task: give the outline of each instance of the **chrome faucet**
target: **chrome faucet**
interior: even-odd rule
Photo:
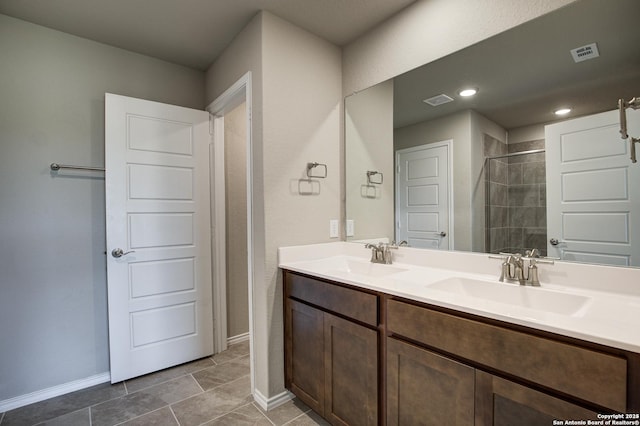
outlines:
[[[398,249],[398,247],[403,245],[407,245],[407,241],[401,241],[398,245],[394,242],[390,243],[383,243],[373,244],[369,243],[365,244],[365,248],[368,248],[372,250],[371,257],[371,263],[392,264],[392,254],[391,249]]]
[[[520,285],[525,285],[526,282],[524,276],[523,267],[524,267],[522,258],[520,254],[515,254],[513,255],[508,255],[502,265],[501,275],[499,280],[503,283],[505,279],[510,280],[517,280]]]
[[[384,262],[380,260],[383,258],[383,251],[382,244],[384,243],[379,243],[379,245],[376,245],[371,243],[367,243],[366,245],[365,243],[365,248],[369,249],[370,248],[372,250],[371,257],[370,261],[373,263],[384,263]]]
[[[501,274],[499,280],[500,282],[509,281],[516,281],[521,285],[540,286],[537,263],[554,264],[553,260],[540,257],[539,250],[533,249],[525,252],[525,257],[518,253],[514,254],[508,253],[500,253],[500,256],[488,256],[491,258],[504,260],[501,266]],[[528,265],[525,268],[525,261],[528,261]]]

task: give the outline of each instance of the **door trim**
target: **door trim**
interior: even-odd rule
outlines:
[[[254,279],[253,191],[253,163],[252,125],[251,120],[252,112],[252,75],[250,70],[206,107],[207,111],[214,116],[213,121],[214,128],[213,138],[214,171],[215,179],[212,186],[213,193],[212,200],[214,204],[212,219],[213,231],[225,228],[225,200],[224,167],[220,167],[219,162],[224,166],[224,145],[216,142],[224,139],[216,122],[223,119],[224,113],[236,107],[244,101],[246,104],[247,182],[247,251],[249,331],[250,355],[250,374],[252,395],[256,394],[255,382],[256,368],[254,345]],[[226,320],[226,256],[224,232],[221,232],[222,238],[212,238],[214,246],[213,267],[214,320],[215,326],[214,346],[217,352],[221,347],[226,348],[227,343]],[[222,179],[218,178],[222,173]]]
[[[213,128],[212,136],[213,140],[210,146],[210,161],[212,168],[210,188],[211,192],[211,211],[212,275],[212,284],[214,325],[214,353],[218,353],[227,349],[227,315],[226,292],[226,236],[225,191],[225,162],[224,139],[224,117],[210,115],[211,124]]]

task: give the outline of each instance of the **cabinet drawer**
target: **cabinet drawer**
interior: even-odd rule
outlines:
[[[285,272],[285,278],[286,294],[290,297],[298,299],[356,320],[374,327],[378,326],[378,297],[375,295],[348,288],[322,281],[288,272]]]
[[[626,410],[627,383],[627,361],[623,358],[561,342],[432,310],[396,300],[389,300],[387,306],[387,327],[390,332],[458,356],[476,363],[599,405],[623,412]]]

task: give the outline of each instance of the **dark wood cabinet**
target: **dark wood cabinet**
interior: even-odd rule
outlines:
[[[468,420],[477,425],[514,425],[535,426],[553,424],[553,420],[598,420],[597,413],[618,412],[636,412],[640,393],[636,372],[640,366],[638,355],[565,337],[474,316],[398,298],[386,297],[385,318],[387,340],[409,342],[404,344],[421,362],[430,364],[425,369],[448,365],[451,372],[455,365],[461,365],[475,372],[469,387],[474,389],[474,413]],[[397,343],[389,343],[387,351],[387,386],[388,424],[399,424],[393,416],[397,381],[393,358],[397,358]],[[460,399],[458,389],[443,389],[442,393],[450,404]],[[438,392],[439,385],[422,385],[421,392]],[[451,424],[460,424],[456,417]]]
[[[578,405],[477,369],[417,346],[391,338],[387,338],[387,425],[434,425],[523,426],[552,425],[554,420],[597,420],[597,413]]]
[[[377,425],[378,421],[378,333],[373,330],[335,316],[325,312],[324,317],[325,393],[325,404],[324,417],[333,424],[342,425]]]
[[[322,283],[323,287],[312,288],[318,281],[305,277],[286,274],[285,293],[301,299],[287,297],[285,301],[285,383],[288,389],[315,411],[334,425],[378,425],[378,388],[378,330],[337,315],[331,309],[339,311],[351,305],[356,312],[366,312],[359,318],[377,323],[377,297],[366,293],[358,294],[347,288],[328,283]],[[338,301],[334,306],[330,301],[333,296]],[[373,306],[374,316],[370,315]]]
[[[552,425],[554,420],[598,420],[597,413],[572,403],[518,384],[485,372],[477,370],[476,375],[476,413],[475,424],[485,426],[509,426],[514,425],[529,426]]]
[[[315,411],[322,414],[324,410],[325,392],[324,381],[325,377],[324,366],[325,359],[324,354],[324,312],[293,300],[289,300],[286,304],[286,350],[287,358],[286,367],[287,387],[299,398]]]
[[[421,306],[412,302],[389,299],[387,303],[387,329],[390,334],[411,340],[463,360],[467,364],[484,370],[500,372],[506,376],[517,378],[525,382],[611,410],[624,412],[628,407],[629,394],[627,384],[629,361],[623,354],[606,353],[600,348],[591,348],[548,336],[537,335],[510,327],[493,324]]]
[[[387,338],[386,364],[387,368],[387,425],[443,425],[472,426],[474,422],[475,377],[473,368],[441,356],[422,348],[391,338]]]

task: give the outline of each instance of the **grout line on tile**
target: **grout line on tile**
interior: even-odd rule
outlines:
[[[220,415],[210,419],[204,422],[199,424],[198,426],[202,426],[207,424],[208,423],[212,422],[222,417],[227,415],[228,414],[232,412],[230,411],[220,414]]]
[[[252,404],[253,403],[247,403],[247,404],[237,407],[230,411],[225,412],[200,424],[199,426],[202,426],[213,421],[221,418],[238,410],[241,408],[245,407]]]
[[[310,408],[309,410],[305,411],[299,415],[290,420],[283,424],[283,426],[285,426],[290,424],[294,421],[304,416],[310,417],[308,415],[308,413],[312,411]]]
[[[228,385],[244,378],[249,375],[245,375],[238,378],[232,381],[223,384],[217,387],[209,389],[198,394],[195,394],[181,400],[173,402],[172,404],[168,405],[177,421],[179,426],[180,425],[179,421],[178,421],[174,411],[173,412],[172,406],[173,406],[189,399],[197,396],[214,390],[221,386]],[[230,413],[240,407],[238,407],[231,411],[226,412],[214,418],[210,419],[200,425],[203,425]],[[196,383],[202,389],[195,378],[191,377]],[[247,403],[246,405],[250,404],[252,403]]]
[[[170,406],[166,405],[151,411],[145,413],[128,419],[118,423],[117,423],[112,426],[117,426],[122,425],[130,421],[134,420],[152,413],[156,412],[165,408],[169,408],[170,410]],[[173,411],[171,411],[172,413],[173,415]]]
[[[201,390],[204,394],[205,391],[203,387],[202,387],[198,381],[193,375],[194,374],[190,374],[191,378],[194,380],[197,385]]]
[[[222,386],[228,385],[249,376],[249,374],[246,374],[235,379],[224,383],[222,383],[217,386],[211,388],[204,392],[207,392],[218,388]]]
[[[154,386],[164,384],[172,380],[175,380],[179,378],[188,375],[184,374],[186,375],[176,377],[176,378],[161,382],[155,384],[135,391],[130,394],[128,392],[124,395],[118,397],[105,400],[88,407],[90,411],[90,424],[92,419],[91,412],[92,408],[105,402],[110,401],[117,399],[124,398],[129,395],[131,395],[148,389]],[[127,422],[131,420],[145,415],[150,413],[167,407],[171,409],[171,405],[168,404],[153,410],[145,413],[130,419],[128,419],[123,422],[117,423],[117,426]],[[187,399],[200,394],[200,393],[190,396],[185,398],[179,401],[176,401],[172,404],[178,403]],[[202,389],[199,385],[196,380],[192,378],[196,383]],[[126,391],[126,385],[125,388]],[[175,419],[175,413],[174,416]]]
[[[209,366],[203,367],[200,369],[189,372],[185,372],[181,374],[174,377],[169,377],[165,379],[155,383],[149,384],[149,385],[136,390],[130,393],[136,393],[140,391],[145,390],[154,386],[166,383],[183,377],[190,376],[194,373],[205,370],[212,367],[216,365],[212,358],[211,360],[214,364]],[[164,370],[160,370],[155,372],[150,373],[147,375],[152,375],[159,372]],[[126,394],[129,394],[128,388],[125,386]],[[143,375],[139,377],[144,377]]]
[[[128,388],[126,382],[126,380],[122,380],[124,381],[122,382],[124,387],[125,393],[125,395],[128,395],[129,393]]]
[[[170,405],[168,407],[172,415],[175,420],[177,425],[180,426],[180,423],[176,416],[174,411]]]
[[[125,394],[111,397],[94,403],[83,407],[81,409],[89,408],[91,414],[91,408],[109,401],[111,401],[122,398],[128,395],[127,389],[124,385],[124,381],[119,383],[123,383]]]
[[[196,393],[180,400],[175,401],[160,408],[168,407],[171,408],[172,406],[180,403],[189,399],[197,396],[207,392],[208,391],[201,391],[203,392]],[[191,378],[196,384],[201,390],[202,388],[194,377],[190,375],[187,376],[191,376]]]
[[[183,374],[181,375],[167,378],[140,388],[130,393],[128,389],[125,385],[126,395],[128,395],[133,394],[142,391],[147,390],[152,387],[168,383],[169,382],[180,378],[186,376],[190,375],[188,374]],[[155,374],[153,373],[148,373],[151,374]]]
[[[274,422],[271,420],[261,408],[257,406],[255,402],[251,402],[250,404],[253,405],[254,408],[257,409],[260,414],[270,423],[275,426],[276,426]]]
[[[0,413],[0,424],[2,423],[5,413]]]
[[[186,375],[191,375],[194,373],[200,372],[213,367],[217,365],[213,360],[212,358],[208,358],[214,363],[211,365],[207,366],[203,366],[202,368],[191,371],[190,372],[185,374]]]

